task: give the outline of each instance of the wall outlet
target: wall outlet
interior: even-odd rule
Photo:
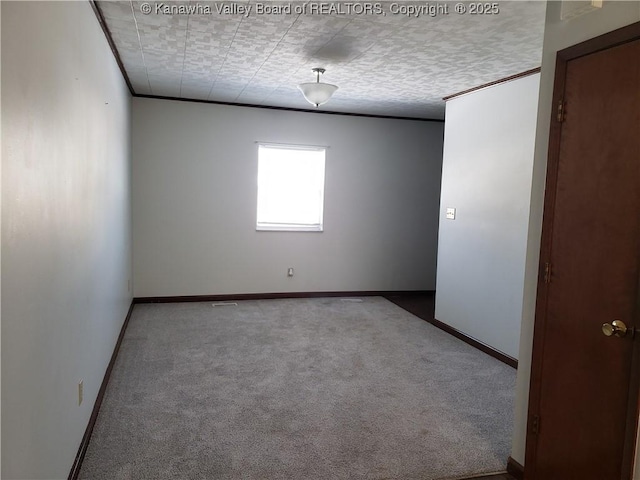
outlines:
[[[293,277],[294,275],[294,269],[291,267],[289,267],[287,271],[287,276],[289,277]]]
[[[81,380],[78,384],[78,405],[81,405],[83,401],[83,380]]]
[[[456,209],[454,208],[449,208],[451,207],[447,208],[446,209],[446,218],[452,220],[454,220],[456,215]]]

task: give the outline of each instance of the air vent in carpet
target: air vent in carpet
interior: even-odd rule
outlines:
[[[234,302],[219,302],[211,304],[213,307],[217,307],[238,306],[238,304]]]

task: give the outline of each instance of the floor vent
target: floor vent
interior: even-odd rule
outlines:
[[[361,303],[364,301],[360,298],[341,298],[341,301],[346,302],[357,303]]]
[[[214,307],[219,307],[238,306],[238,304],[234,302],[219,302],[211,304]]]

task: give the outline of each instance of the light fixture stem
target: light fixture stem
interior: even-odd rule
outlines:
[[[321,83],[319,81],[320,75],[321,75],[326,71],[324,70],[326,69],[317,67],[318,68],[313,68],[312,71],[316,73],[317,79],[317,83]]]

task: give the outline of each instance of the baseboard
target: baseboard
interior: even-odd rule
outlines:
[[[120,332],[109,363],[105,372],[90,418],[68,478],[68,480],[77,480],[91,437],[97,418],[99,411],[109,380],[116,359],[127,327],[134,307],[134,301],[132,301]]]
[[[415,290],[409,291],[333,291],[311,292],[289,292],[267,293],[234,294],[208,295],[170,296],[142,297],[136,297],[132,300],[134,304],[152,303],[171,303],[194,302],[211,302],[253,300],[278,299],[312,298],[333,297],[352,297],[375,296],[402,295],[421,295],[434,292],[433,291]]]
[[[437,327],[463,341],[491,356],[516,369],[518,366],[518,360],[464,333],[449,325],[434,318],[428,321]]]
[[[507,463],[507,472],[517,480],[524,480],[524,467],[510,456]]]
[[[479,474],[471,476],[463,476],[451,477],[443,480],[505,480],[506,478],[507,472],[503,470],[504,471],[500,471],[492,473],[487,473]]]

